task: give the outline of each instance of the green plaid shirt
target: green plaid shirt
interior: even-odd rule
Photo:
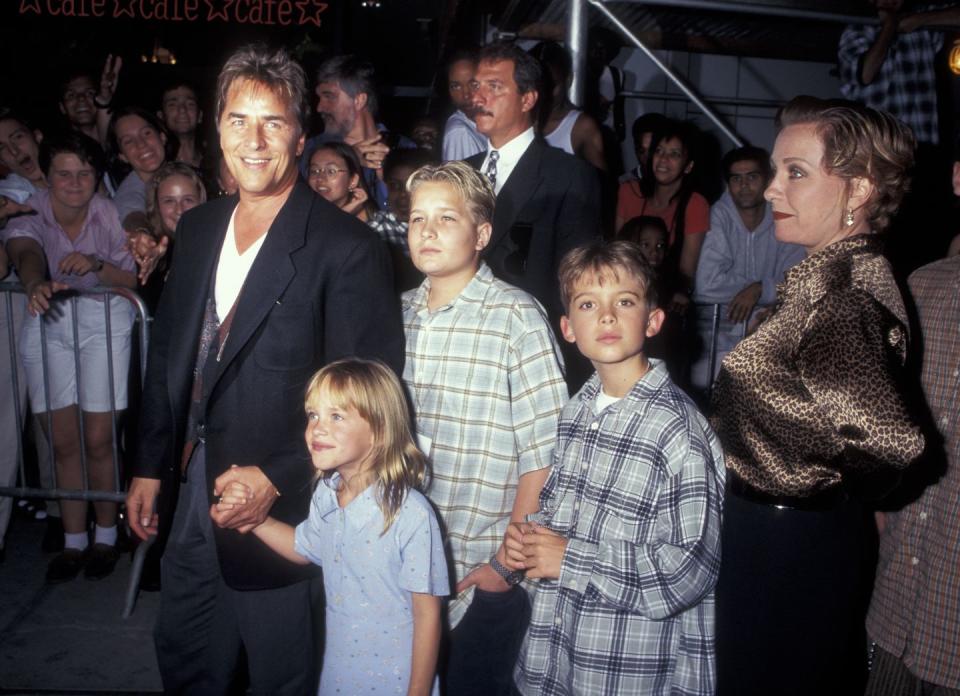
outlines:
[[[532,296],[495,278],[485,263],[455,300],[431,312],[427,308],[429,280],[402,296],[407,359],[403,376],[415,404],[418,435],[423,443],[430,441],[427,454],[432,462],[432,479],[426,493],[442,517],[457,582],[490,559],[501,544],[510,519],[520,475],[550,466],[559,413],[567,398],[559,350],[543,309]],[[472,589],[452,599],[449,609],[451,627],[458,623],[472,599]]]

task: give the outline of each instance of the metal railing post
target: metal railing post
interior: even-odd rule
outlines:
[[[10,354],[12,401],[14,408],[15,421],[18,427],[16,441],[17,463],[21,481],[25,476],[25,468],[22,437],[23,433],[23,415],[21,405],[21,398],[19,374],[18,350],[15,333],[15,318],[12,297],[12,292],[3,292],[6,314],[8,323],[7,327],[8,343]]]
[[[139,341],[141,364],[140,381],[144,383],[149,339],[149,320],[146,305],[132,289],[95,287],[89,290],[78,291],[70,298],[57,300],[59,306],[52,311],[71,311],[74,343],[74,365],[77,375],[77,409],[80,420],[82,488],[76,489],[60,488],[54,458],[51,418],[47,419],[46,434],[51,456],[52,488],[33,488],[27,486],[20,438],[17,443],[20,469],[20,486],[0,486],[0,496],[45,498],[45,499],[124,503],[126,496],[120,476],[120,464],[118,436],[115,416],[112,432],[114,467],[114,490],[91,490],[87,471],[83,435],[82,411],[80,404],[81,383],[79,345],[79,313],[78,298],[94,295],[102,295],[107,306],[104,307],[111,412],[116,415],[116,403],[114,389],[117,377],[113,363],[112,308],[110,304],[113,296],[121,296],[134,306],[140,324]],[[7,338],[11,351],[11,363],[15,413],[19,421],[21,411],[18,398],[19,380],[17,369],[19,358],[12,322],[12,293],[24,293],[20,284],[0,283],[0,292],[5,294],[5,306],[11,316],[11,324]],[[122,618],[130,618],[134,607],[145,555],[153,541],[153,537],[138,547],[134,555]],[[39,322],[41,365],[44,399],[49,413],[51,404],[50,368],[45,321],[41,318]]]
[[[568,0],[568,7],[566,44],[571,56],[572,64],[572,78],[567,98],[576,106],[583,107],[586,76],[587,32],[588,28],[587,15],[587,8],[585,0]]]
[[[119,453],[116,410],[115,379],[113,360],[112,326],[111,315],[112,295],[104,294],[105,329],[107,354],[107,363],[111,419],[111,449],[114,478],[114,486],[115,490],[121,490],[121,484],[119,464]]]
[[[711,326],[711,339],[709,353],[707,380],[707,403],[712,397],[712,393],[714,381],[714,376],[716,364],[718,336],[721,316],[721,304],[714,304]]]
[[[856,24],[869,25],[882,23],[876,15],[855,15],[804,9],[793,7],[780,7],[769,4],[758,4],[743,2],[708,0],[615,0],[619,3],[630,4],[641,4],[647,6],[661,6],[671,9],[682,8],[757,15],[765,17],[778,17],[846,24]]]
[[[77,417],[80,442],[79,448],[81,472],[84,490],[89,490],[90,486],[87,462],[85,428],[82,405],[82,373],[80,355],[79,322],[79,298],[75,295],[70,298],[70,306],[72,314],[73,347],[75,370],[75,381],[77,401]],[[47,407],[52,431],[52,411],[49,401]]]
[[[618,18],[604,4],[601,0],[585,0],[599,11],[626,37],[650,59],[662,73],[682,91],[701,111],[708,118],[720,129],[735,146],[741,147],[744,143],[716,113],[677,75],[664,63]]]

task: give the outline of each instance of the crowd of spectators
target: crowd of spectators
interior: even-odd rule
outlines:
[[[908,260],[884,257],[878,233],[910,225],[898,213],[918,142],[918,167],[939,137],[935,94],[893,90],[909,61],[925,61],[939,39],[924,27],[956,21],[954,13],[903,15],[898,0],[877,0],[880,27],[847,29],[839,47],[844,96],[862,103],[795,99],[779,114],[775,151],[752,145],[732,149],[721,158],[722,195],[712,202],[704,194],[703,134],[692,124],[649,113],[637,118],[630,135],[638,166],[622,172],[601,115],[570,103],[571,59],[564,47],[544,41],[527,52],[506,43],[452,53],[444,68],[448,108],[399,128],[380,107],[374,64],[353,54],[329,57],[312,77],[322,132],[301,132],[293,164],[301,184],[383,240],[407,347],[403,378],[412,398],[419,445],[436,471],[428,495],[445,530],[455,592],[448,606],[449,646],[440,668],[448,693],[566,693],[552,674],[561,618],[582,622],[573,664],[559,663],[586,694],[664,687],[649,675],[669,675],[684,693],[775,693],[854,693],[865,688],[868,641],[871,694],[960,692],[959,555],[957,397],[959,243],[912,276],[904,305],[892,273],[913,271]],[[67,71],[59,89],[60,127],[43,133],[17,103],[0,108],[0,277],[23,288],[12,304],[0,303],[0,384],[16,371],[21,393],[0,400],[0,435],[32,430],[41,485],[109,492],[131,475],[115,480],[118,442],[136,437],[124,416],[139,391],[127,392],[135,314],[123,299],[90,292],[101,286],[136,288],[153,314],[182,262],[182,216],[211,200],[243,201],[249,190],[236,177],[236,155],[207,141],[199,87],[171,80],[150,104],[117,104],[124,61],[110,55],[99,76]],[[609,393],[615,377],[602,350],[587,348],[574,289],[599,308],[635,274],[644,305],[643,369],[628,375],[660,385],[642,418],[661,419],[662,433],[634,421],[602,421],[603,410],[644,392]],[[124,546],[116,504],[103,502],[65,501],[50,506],[48,582],[111,574]],[[578,542],[564,571],[551,591],[536,594],[532,611],[513,581],[530,549],[533,517],[548,509],[574,531],[580,512],[566,495],[585,496],[593,539]],[[651,524],[668,527],[677,558],[651,550],[651,564],[685,561],[693,565],[656,573],[654,588],[603,567],[629,562],[601,548],[607,533],[654,535]],[[646,446],[663,453],[664,480],[620,480],[618,458]],[[433,225],[459,226],[457,214],[474,222],[457,268],[441,265],[443,243],[426,244]],[[599,670],[596,660],[609,659],[604,629],[660,643],[635,648],[641,667],[622,661]],[[589,444],[591,457],[618,482],[595,490],[564,468]],[[672,456],[697,460],[695,483],[671,478]],[[17,450],[0,453],[0,486],[16,483]],[[570,597],[578,575],[604,574],[611,584]],[[692,531],[672,517],[684,504],[695,507],[704,524]],[[675,508],[617,487],[649,486],[670,495]],[[645,619],[606,625],[596,602]],[[609,453],[583,433],[599,424],[614,443]],[[0,496],[0,561],[12,501]],[[217,93],[217,128],[245,114],[222,113],[228,92]],[[655,590],[672,609],[646,606],[635,594]],[[658,631],[675,617],[683,648]],[[592,405],[585,411],[563,403],[580,389]],[[912,472],[939,456],[941,476]],[[686,581],[698,586],[680,599],[668,595]],[[713,587],[718,577],[717,634],[713,634]],[[951,183],[960,197],[960,156]],[[234,310],[220,316],[228,338]],[[264,154],[260,167],[287,166]],[[269,121],[257,138],[276,139]],[[870,556],[879,531],[880,565]],[[681,445],[666,430],[685,427]],[[551,463],[566,473],[546,480]],[[19,345],[9,351],[8,326]]]

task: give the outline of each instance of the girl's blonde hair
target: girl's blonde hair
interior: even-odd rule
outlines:
[[[158,197],[159,187],[165,180],[177,175],[186,177],[192,181],[197,188],[200,203],[206,202],[207,198],[206,189],[200,176],[192,166],[178,161],[170,161],[162,165],[154,174],[147,186],[146,199],[146,214],[152,233],[157,237],[164,235],[172,237],[176,230],[165,231],[160,215]]]
[[[412,437],[410,413],[401,383],[392,370],[380,361],[355,358],[348,358],[332,362],[320,370],[311,378],[306,391],[305,407],[309,408],[323,390],[335,405],[354,408],[373,431],[374,444],[372,453],[373,469],[377,484],[377,501],[384,517],[383,534],[389,529],[396,517],[409,489],[421,487],[426,477],[427,459],[416,446]]]

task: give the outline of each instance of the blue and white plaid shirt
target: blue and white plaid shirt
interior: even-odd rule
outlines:
[[[841,91],[846,98],[886,111],[910,127],[919,142],[937,144],[939,139],[935,66],[935,58],[943,43],[943,34],[936,32],[921,30],[898,34],[889,48],[876,78],[869,84],[862,84],[860,77],[861,60],[877,40],[881,26],[850,25],[845,28],[838,45],[838,63]]]
[[[725,472],[720,444],[704,417],[670,380],[663,362],[651,360],[651,368],[625,397],[595,414],[595,402],[601,386],[596,374],[565,407],[561,415],[551,474],[540,495],[540,522],[569,539],[558,580],[539,580],[534,596],[532,618],[515,674],[516,686],[523,695],[610,694],[713,694],[715,690],[714,628],[714,590],[720,563],[720,525]]]

